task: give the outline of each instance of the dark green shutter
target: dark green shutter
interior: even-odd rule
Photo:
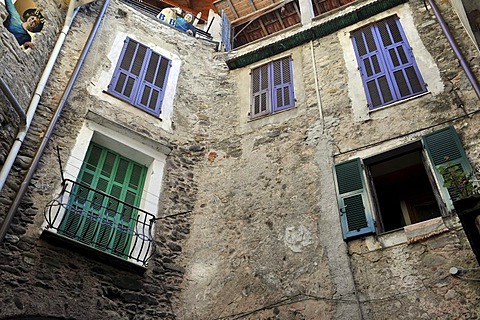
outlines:
[[[472,174],[473,170],[469,162],[459,137],[453,126],[450,126],[426,135],[422,138],[424,146],[426,150],[434,169],[435,174],[440,184],[442,196],[446,202],[447,208],[451,210],[453,209],[452,198],[454,201],[459,192],[451,188],[449,190],[443,186],[444,182],[443,176],[439,173],[439,167],[449,165],[454,166],[468,174]]]
[[[136,221],[137,210],[133,210],[139,206],[147,169],[143,166],[97,144],[91,143],[78,177],[78,182],[89,186],[93,191],[79,185],[75,185],[70,196],[68,208],[59,229],[59,233],[104,251],[124,257],[127,255]],[[100,191],[112,197],[106,197],[95,191]],[[131,206],[127,206],[119,201],[122,201]]]
[[[375,231],[372,215],[368,202],[368,197],[363,176],[363,172],[360,159],[358,158],[335,165],[335,172],[337,184],[337,188],[338,202],[344,239],[350,238],[356,236],[371,233]]]

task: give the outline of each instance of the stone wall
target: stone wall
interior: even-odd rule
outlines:
[[[409,2],[331,35],[230,73],[230,77],[235,80],[238,93],[226,105],[212,106],[212,112],[222,116],[209,127],[212,135],[221,138],[220,143],[209,145],[209,164],[203,168],[200,190],[191,232],[185,251],[186,280],[182,298],[182,312],[186,319],[223,318],[242,316],[248,319],[343,319],[438,318],[475,317],[478,293],[473,284],[452,277],[448,272],[450,266],[461,265],[467,268],[475,266],[474,257],[461,229],[453,227],[446,233],[417,244],[402,244],[372,251],[366,250],[364,240],[348,241],[348,254],[341,236],[332,165],[357,156],[372,155],[418,139],[420,135],[451,123],[459,130],[472,163],[478,163],[476,126],[477,116],[466,117],[464,109],[458,108],[454,90],[465,104],[467,112],[474,112],[478,107],[478,99],[467,80],[430,9],[426,10],[422,0]],[[417,58],[429,83],[429,94],[369,114],[365,102],[362,116],[357,117],[349,77],[348,60],[355,59],[348,34],[352,29],[393,14],[399,14]],[[249,109],[249,73],[252,68],[277,58],[289,55],[293,57],[295,84],[296,109],[252,121],[247,116]],[[441,3],[441,10],[455,35],[459,38],[470,62],[479,58],[446,1]],[[233,55],[239,55],[262,46],[265,42],[241,48]],[[361,82],[354,85],[365,100]],[[448,305],[453,301],[461,305],[449,311]],[[319,99],[315,88],[315,75],[319,81]],[[478,75],[477,64],[471,63],[474,72]],[[437,302],[435,309],[429,299]]]
[[[414,0],[371,19],[397,13],[411,22],[415,53],[423,66],[430,66],[431,93],[385,109],[356,116],[357,101],[352,93],[349,46],[346,35],[354,26],[244,68],[231,71],[225,65],[226,54],[215,52],[216,44],[191,38],[134,10],[117,0],[113,0],[110,6],[40,164],[0,251],[0,275],[2,291],[0,317],[47,316],[68,319],[292,319],[361,319],[478,318],[478,287],[448,274],[450,265],[473,269],[475,261],[464,234],[454,217],[448,218],[450,230],[421,242],[380,247],[374,236],[343,242],[332,165],[346,159],[380,152],[419,138],[423,133],[449,123],[455,124],[472,163],[478,164],[477,98],[458,64],[430,10],[426,10],[422,1]],[[44,221],[43,209],[58,193],[61,181],[56,151],[58,145],[62,164],[68,162],[81,136],[79,132],[90,121],[114,124],[119,135],[131,137],[156,149],[168,151],[156,216],[155,231],[156,251],[143,275],[103,263],[92,256],[85,257],[68,246],[59,246],[40,238]],[[171,118],[153,117],[105,93],[118,57],[119,43],[127,36],[171,55],[178,71],[173,90]],[[0,218],[4,216],[13,195],[58,103],[84,43],[102,4],[94,3],[78,13],[58,64],[43,96],[38,115],[21,151],[21,156],[1,196]],[[296,100],[294,109],[250,121],[250,69],[283,56],[292,56]],[[478,53],[473,50],[447,1],[440,1],[442,12],[461,46],[478,77]],[[1,60],[12,66],[16,55],[34,56],[3,46]],[[49,32],[58,32],[64,7],[49,10],[49,21],[59,22]],[[11,85],[18,96],[35,85],[29,77],[26,87],[19,81]],[[470,116],[457,107],[456,91]],[[7,120],[9,140],[15,120]],[[266,43],[256,43],[239,51],[252,50]],[[3,111],[4,120],[11,115],[10,111]],[[0,104],[2,110],[9,108],[8,104]],[[43,59],[35,67],[41,69]]]
[[[0,318],[22,316],[45,316],[74,319],[175,319],[177,312],[173,308],[183,281],[184,269],[178,261],[183,254],[183,240],[189,236],[192,211],[196,202],[198,187],[197,168],[200,162],[206,161],[205,154],[210,137],[207,130],[211,115],[205,110],[223,100],[222,93],[212,90],[228,82],[226,69],[222,56],[215,53],[216,44],[195,39],[157,22],[120,2],[112,1],[70,96],[45,153],[16,215],[1,249],[2,257],[0,265],[2,292]],[[59,146],[61,162],[65,165],[88,116],[92,116],[100,124],[113,123],[122,130],[121,134],[138,138],[140,143],[148,143],[156,149],[169,151],[159,200],[158,220],[155,224],[156,251],[143,275],[102,263],[91,255],[85,257],[67,245],[59,246],[40,238],[44,218],[43,209],[59,192],[61,179],[56,150]],[[176,84],[172,119],[167,125],[160,120],[107,95],[104,74],[111,71],[117,62],[110,56],[119,32],[149,45],[159,46],[179,58],[180,71]],[[83,46],[103,3],[98,2],[81,9],[76,17],[57,65],[49,81],[31,130],[20,152],[32,156],[56,108]],[[16,190],[25,172],[26,164],[19,167],[9,176],[8,185]],[[7,198],[12,190],[4,189],[0,198]],[[1,217],[10,206],[2,206]],[[57,11],[58,17],[52,19],[61,20],[62,11]],[[95,85],[104,86],[98,91]]]
[[[10,89],[16,99],[25,112],[28,108],[29,104],[48,58],[63,23],[62,16],[65,10],[58,1],[44,1],[40,0],[35,2],[45,15],[47,21],[44,26],[43,30],[34,37],[34,41],[35,48],[25,50],[21,48],[15,38],[3,25],[3,20],[7,17],[7,12],[3,2],[0,3],[0,15],[2,22],[0,30],[0,77]],[[0,91],[0,167],[2,167],[19,129],[20,121],[17,113],[10,104],[1,90]],[[14,183],[8,183],[5,189],[10,196],[2,197],[0,203],[6,206],[11,202],[10,197],[18,186]],[[24,162],[28,163],[31,159],[31,155],[25,152],[21,154],[21,166]],[[4,218],[0,212],[0,217]]]

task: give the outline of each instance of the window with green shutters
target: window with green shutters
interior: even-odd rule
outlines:
[[[461,170],[468,174],[472,174],[473,170],[467,158],[458,134],[453,127],[449,126],[441,130],[428,134],[423,137],[423,144],[424,144],[432,164],[434,167],[434,171],[440,184],[443,186],[444,180],[438,169],[442,166],[454,166],[457,170]],[[452,188],[447,189],[443,188],[442,190],[444,198],[447,199],[446,204],[449,210],[453,210],[453,204],[452,200],[457,200],[459,191]]]
[[[112,151],[95,143],[91,143],[74,187],[70,196],[65,214],[59,228],[59,233],[70,238],[106,252],[125,258],[130,248],[130,244],[136,225],[137,209],[140,203],[147,168]]]
[[[397,148],[384,153],[361,159],[357,158],[337,164],[334,169],[335,173],[339,211],[344,239],[353,238],[358,236],[376,232],[381,233],[400,229],[407,225],[413,224],[441,216],[453,210],[452,199],[457,194],[456,190],[448,190],[443,187],[443,178],[439,171],[439,166],[451,165],[470,174],[473,170],[469,163],[458,135],[453,127],[447,127],[423,136],[421,140]]]

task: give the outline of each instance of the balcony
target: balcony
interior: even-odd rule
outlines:
[[[48,203],[45,209],[45,216],[46,226],[42,236],[62,242],[91,253],[95,253],[103,260],[111,263],[129,265],[135,264],[145,268],[154,251],[154,241],[151,233],[154,226],[155,216],[118,199],[101,191],[92,189],[88,186],[71,180],[65,180],[62,190],[58,197]]]

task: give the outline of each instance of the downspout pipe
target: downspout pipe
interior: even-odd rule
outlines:
[[[7,98],[17,113],[20,118],[20,130],[23,130],[26,126],[27,121],[25,112],[13,94],[8,86],[3,80],[4,79],[0,78],[0,88]]]
[[[89,50],[95,38],[101,22],[104,16],[110,0],[105,0],[102,8],[92,29],[75,67],[75,68],[58,105],[57,109],[50,122],[49,126],[39,147],[36,152],[28,171],[23,181],[0,229],[0,243],[3,241],[13,219],[15,213],[20,205],[21,201],[27,190],[29,184],[36,170],[46,148],[57,122],[69,96],[75,82],[79,74]]]
[[[460,63],[466,74],[476,93],[478,98],[480,99],[480,88],[477,80],[473,74],[464,57],[455,41],[448,28],[438,8],[433,0],[428,0],[430,6],[448,40],[452,48]]]
[[[75,0],[71,0],[69,5],[65,22],[61,32],[40,79],[38,83],[26,113],[26,125],[20,129],[11,148],[3,166],[0,172],[0,191],[2,190],[13,165],[29,129],[39,104],[40,98],[45,88],[47,81],[49,78],[66,37],[74,17],[77,11],[74,11],[75,4]]]

